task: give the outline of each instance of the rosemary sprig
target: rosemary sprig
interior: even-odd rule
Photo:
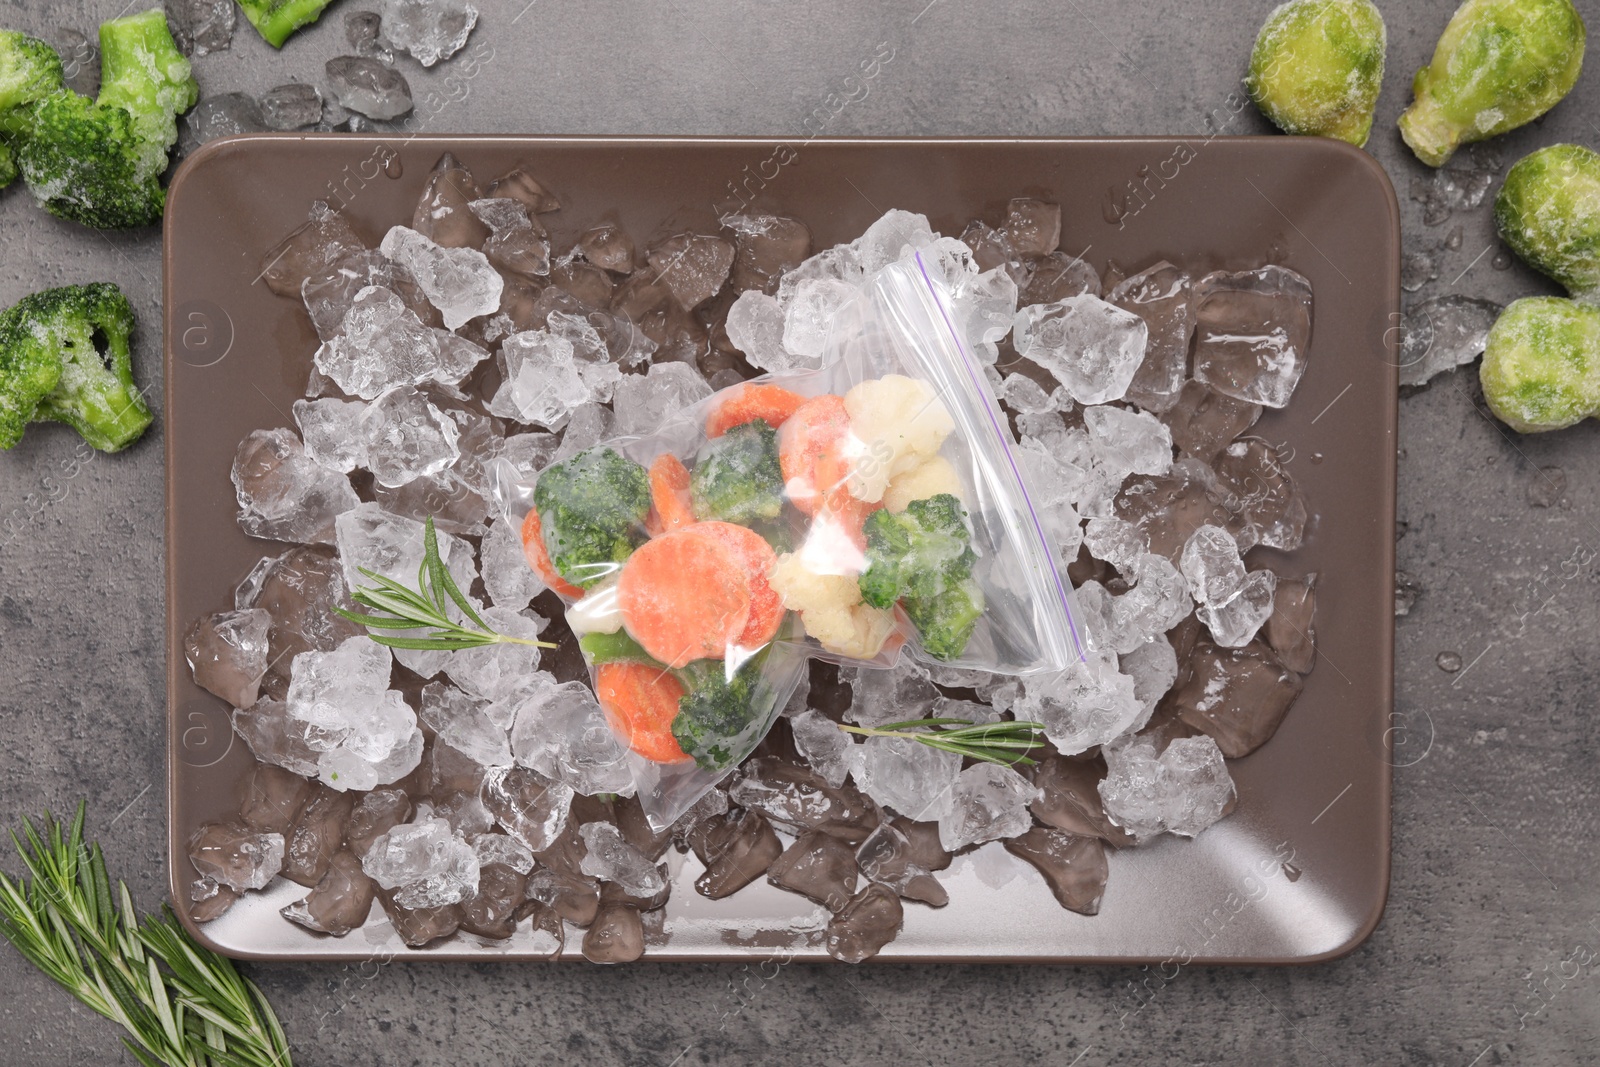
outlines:
[[[909,739],[928,746],[985,762],[1006,766],[1022,765],[1031,766],[1037,762],[1025,753],[1044,745],[1043,724],[1030,721],[1005,721],[974,723],[970,720],[951,718],[924,718],[891,723],[876,728],[839,724],[839,728],[845,732],[872,737],[892,737]]]
[[[228,960],[195,943],[168,908],[140,922],[127,889],[120,881],[113,894],[98,844],[83,841],[85,807],[81,802],[69,828],[46,813],[40,828],[24,818],[22,836],[10,835],[28,875],[15,881],[0,873],[0,933],[30,962],[92,1010],[125,1028],[124,1044],[142,1067],[291,1067],[286,1037],[263,993]]]
[[[352,592],[352,600],[371,611],[362,614],[335,607],[335,612],[374,631],[432,629],[427,637],[404,637],[369,631],[370,638],[381,645],[405,649],[455,651],[500,643],[518,644],[555,649],[556,644],[501,634],[491,629],[462,593],[441,559],[434,522],[430,515],[425,524],[424,555],[415,590],[364,567],[359,572],[379,585],[360,587]],[[453,603],[476,629],[449,618],[448,604]]]

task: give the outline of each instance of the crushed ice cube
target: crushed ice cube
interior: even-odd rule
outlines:
[[[207,823],[194,832],[188,842],[188,855],[196,871],[215,882],[237,890],[259,889],[264,887],[281,871],[286,841],[281,833],[259,833],[240,823]]]
[[[582,825],[579,831],[587,850],[580,863],[580,870],[584,873],[618,885],[630,895],[645,898],[653,897],[665,888],[665,881],[657,866],[624,839],[617,827],[607,822],[593,822]]]
[[[1218,488],[1231,494],[1236,526],[1241,518],[1258,544],[1290,552],[1300,547],[1308,517],[1304,500],[1276,449],[1261,438],[1244,438],[1229,444],[1214,463]]]
[[[759,369],[775,373],[814,368],[820,365],[818,357],[801,357],[790,354],[784,346],[785,315],[777,300],[759,289],[751,289],[742,293],[729,308],[726,320],[726,329],[730,343],[741,352],[751,364]]]
[[[735,257],[729,280],[741,291],[760,290],[770,294],[775,291],[782,275],[805,260],[811,250],[812,238],[808,227],[799,220],[775,216],[746,214],[725,216],[719,221],[735,233]]]
[[[1407,311],[1404,317],[1399,363],[1400,367],[1399,380],[1401,385],[1420,386],[1441,373],[1470,362],[1484,351],[1489,331],[1503,309],[1501,305],[1485,300],[1452,294],[1420,303]]]
[[[200,617],[187,634],[184,645],[186,657],[196,684],[219,697],[235,708],[248,708],[257,701],[262,678],[268,667],[268,634],[272,619],[266,610],[251,608]]]
[[[459,459],[459,430],[455,422],[441,412],[420,392],[409,386],[397,386],[379,394],[361,415],[361,427],[371,470],[380,485],[395,488],[406,484],[416,478],[437,474]]]
[[[632,436],[651,432],[686,409],[711,395],[711,387],[692,365],[676,362],[651,364],[646,375],[627,375],[618,383],[613,398],[615,417],[612,432],[619,436]]]
[[[306,453],[299,438],[289,429],[254,430],[241,441],[231,472],[240,510],[238,522],[246,534],[267,539],[307,543],[331,543],[335,517],[357,506],[359,500],[347,477],[319,465]]]
[[[809,765],[831,785],[837,787],[843,784],[850,771],[854,746],[849,736],[824,714],[811,708],[791,716],[790,724],[796,748]]]
[[[854,761],[852,774],[861,790],[874,800],[914,820],[927,821],[939,819],[950,811],[954,800],[954,789],[962,760],[959,755],[933,748],[906,738],[870,737],[850,751]]]
[[[892,668],[857,667],[852,683],[852,701],[846,717],[858,725],[870,727],[921,718],[928,714],[939,694],[929,677],[927,668],[906,656],[902,656]]]
[[[1184,383],[1178,395],[1162,417],[1169,428],[1175,445],[1190,456],[1204,463],[1211,463],[1221,450],[1256,422],[1262,411],[1261,405],[1246,402],[1216,391],[1203,383],[1191,380]]]
[[[482,245],[482,250],[491,263],[507,271],[532,276],[548,276],[550,269],[550,241],[542,226],[522,202],[509,198],[471,200],[468,207],[493,233]]]
[[[1195,284],[1196,341],[1194,359],[1194,378],[1240,400],[1275,408],[1285,407],[1304,373],[1312,326],[1312,290],[1306,278],[1283,267],[1269,266],[1251,271],[1210,273]]]
[[[512,763],[511,749],[505,730],[496,726],[485,712],[485,702],[442,682],[432,682],[421,691],[419,716],[435,733],[438,740],[484,767],[509,767]]]
[[[527,563],[520,535],[514,524],[497,517],[489,523],[480,548],[482,573],[486,591],[493,604],[520,612],[545,588],[543,583]]]
[[[1191,838],[1221,818],[1236,792],[1217,744],[1207,736],[1175,739],[1158,755],[1156,742],[1149,737],[1135,736],[1103,749],[1109,773],[1098,787],[1107,813],[1113,821],[1142,843],[1166,831]]]
[[[1043,256],[1054,252],[1059,245],[1061,236],[1061,209],[1059,204],[1031,198],[1017,198],[1007,204],[1007,216],[999,228],[1016,254],[1020,256]]]
[[[564,426],[571,409],[591,398],[591,390],[576,366],[572,343],[543,330],[516,333],[502,342],[500,356],[505,365],[504,382],[488,406],[490,413],[556,429]]]
[[[1097,649],[1065,671],[1054,674],[1036,675],[1022,679],[1023,693],[1013,705],[1013,712],[1019,720],[1042,722],[1047,737],[1060,753],[1070,756],[1123,735],[1138,719],[1144,709],[1136,694],[1134,679],[1120,672],[1115,654]]]
[[[374,841],[362,861],[363,871],[384,889],[395,890],[394,902],[404,908],[416,909],[445,907],[468,899],[477,892],[480,868],[476,850],[456,833],[447,820],[423,813],[415,822],[395,827]]]
[[[477,8],[459,0],[383,0],[381,11],[381,27],[383,36],[394,48],[408,52],[424,67],[431,67],[440,61],[451,57],[464,46],[478,18]]]
[[[1188,274],[1165,260],[1142,272],[1126,279],[1106,296],[1109,301],[1142,317],[1149,328],[1149,341],[1145,356],[1126,393],[1127,399],[1150,411],[1164,412],[1173,404],[1187,376],[1188,355],[1195,324],[1192,282]]]
[[[271,130],[290,131],[312,126],[320,121],[323,109],[323,101],[320,93],[315,86],[306,83],[290,82],[270,89],[260,98],[260,108],[264,122]]]
[[[923,215],[892,208],[869,226],[852,244],[862,270],[868,278],[882,268],[901,259],[910,251],[919,250],[933,243],[935,236],[928,219]]]
[[[341,515],[336,525],[339,554],[346,587],[352,590],[371,583],[359,572],[364,568],[409,586],[415,586],[424,554],[424,524],[415,520],[392,515],[375,503],[366,502]],[[438,541],[441,558],[462,590],[470,590],[475,572],[470,544],[452,535],[440,535]]]
[[[507,696],[537,670],[540,648],[506,641],[453,652],[445,668],[452,680],[469,692],[485,700],[493,701]],[[536,640],[544,626],[544,620],[529,617],[509,608],[489,607],[478,613],[494,632],[525,640]]]
[[[1031,359],[1051,372],[1079,404],[1100,404],[1123,397],[1145,354],[1149,330],[1142,318],[1087,293],[1049,304],[1024,307],[1017,312],[1013,327],[1013,341],[1020,356]]]
[[[1098,461],[1103,468],[1125,476],[1129,474],[1161,475],[1168,472],[1172,465],[1172,441],[1169,429],[1148,412],[1139,412],[1108,405],[1087,408],[1084,412],[1084,421]]]
[[[1256,642],[1239,649],[1223,649],[1201,640],[1189,660],[1189,674],[1172,696],[1180,720],[1214,739],[1225,758],[1241,758],[1269,741],[1304,687],[1302,680],[1272,653]]]
[[[367,56],[340,56],[328,60],[325,65],[326,83],[338,105],[368,118],[384,121],[398,118],[412,111],[413,99],[409,84],[403,75],[374,58]]]
[[[1144,706],[1144,713],[1130,726],[1134,731],[1143,727],[1159,702],[1166,694],[1178,677],[1179,669],[1176,652],[1164,634],[1157,634],[1130,652],[1119,656],[1119,670],[1133,679],[1135,696]]]
[[[715,295],[726,281],[734,260],[734,245],[719,237],[699,234],[678,234],[663,241],[647,252],[647,261],[656,281],[664,285],[682,310],[691,311]]]
[[[857,296],[859,290],[853,285],[829,278],[813,278],[799,282],[787,309],[782,338],[783,348],[796,356],[816,359],[823,354],[832,317],[842,307]]]
[[[346,393],[370,401],[389,386],[437,381],[446,385],[456,383],[479,357],[455,344],[447,350],[441,345],[442,332],[425,325],[398,295],[385,288],[374,286],[359,291],[344,314],[338,333],[321,345],[314,356],[315,369],[333,380]]]
[[[516,762],[585,795],[631,792],[632,780],[625,747],[617,740],[588,684],[575,681],[556,684],[547,676],[540,676],[523,691],[510,738]]]
[[[1235,539],[1225,530],[1215,525],[1206,524],[1195,530],[1184,546],[1179,565],[1195,600],[1202,605],[1222,604],[1236,595],[1244,583],[1246,571]]]
[[[956,851],[969,845],[1022,834],[1033,824],[1028,805],[1041,796],[1041,792],[1013,769],[986,762],[980,762],[963,770],[956,781],[951,810],[938,819],[941,845],[948,851]]]
[[[361,432],[361,416],[366,407],[365,402],[323,398],[315,400],[296,400],[292,407],[293,416],[300,429],[306,453],[316,462],[329,470],[347,474],[358,467],[365,467],[367,460],[366,442]]]
[[[482,252],[468,248],[445,248],[407,226],[394,226],[385,235],[380,249],[386,256],[410,270],[425,294],[442,315],[445,328],[453,330],[475,317],[494,313],[498,309],[505,281]]]
[[[1019,298],[1022,305],[1048,304],[1071,297],[1085,294],[1101,296],[1101,279],[1093,267],[1083,260],[1064,252],[1056,251],[1035,261],[1033,269]]]
[[[1248,643],[1272,615],[1274,594],[1277,577],[1274,571],[1266,570],[1251,571],[1234,594],[1221,602],[1197,606],[1197,616],[1210,629],[1214,641],[1224,648],[1238,648]]]

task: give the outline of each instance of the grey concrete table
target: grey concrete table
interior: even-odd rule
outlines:
[[[1192,968],[1163,976],[1139,968],[807,967],[394,965],[249,968],[274,1001],[303,1065],[895,1063],[1532,1065],[1595,1062],[1600,1034],[1600,857],[1597,853],[1597,562],[1600,540],[1600,426],[1529,439],[1509,434],[1477,412],[1475,371],[1448,374],[1402,404],[1399,561],[1422,590],[1399,627],[1393,882],[1386,917],[1372,938],[1345,960],[1303,969]],[[828,113],[827,135],[1166,134],[1267,132],[1253,108],[1231,105],[1255,30],[1272,4],[1115,3],[1076,0],[1004,5],[966,0],[728,4],[487,0],[479,31],[496,55],[458,98],[415,124],[427,131],[807,135]],[[146,905],[163,895],[162,447],[157,428],[125,456],[88,458],[70,431],[42,426],[0,461],[0,822],[86,797],[111,866]],[[1390,0],[1390,65],[1371,146],[1400,192],[1407,248],[1434,256],[1436,277],[1409,300],[1456,292],[1502,301],[1552,288],[1499,253],[1486,205],[1431,228],[1406,191],[1426,171],[1404,150],[1393,124],[1454,3]],[[129,293],[141,320],[139,371],[159,396],[160,233],[97,233],[48,218],[16,188],[0,197],[0,303],[50,285],[110,279]],[[0,1061],[11,1066],[132,1063],[107,1025],[0,948]],[[320,25],[273,53],[241,22],[232,50],[196,61],[204,92],[259,91],[292,79],[320,81],[324,60],[344,51],[343,0]],[[1542,144],[1600,137],[1600,71],[1591,71],[1553,115],[1496,143],[1505,165]],[[88,30],[125,7],[121,0],[9,0],[0,24],[37,33],[61,24]],[[882,45],[894,54],[864,96],[837,108],[848,74]],[[1566,488],[1552,508],[1529,504],[1544,467],[1563,470]],[[443,91],[449,65],[426,75],[405,61],[417,92]],[[1460,657],[1454,674],[1439,666],[1441,652]]]

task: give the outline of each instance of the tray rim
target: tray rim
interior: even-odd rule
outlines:
[[[798,144],[823,147],[988,146],[1076,147],[1107,144],[1164,146],[1203,143],[1274,145],[1269,151],[1332,151],[1375,177],[1387,214],[1386,232],[1396,262],[1402,249],[1398,198],[1389,175],[1375,156],[1338,139],[1270,134],[1190,136],[1176,135],[1030,136],[881,136],[789,138],[758,135],[735,136],[481,133],[459,134],[423,132],[405,134],[268,132],[226,136],[204,144],[182,162],[168,184],[168,208],[162,221],[162,305],[163,413],[173,404],[173,318],[176,306],[171,285],[174,243],[170,240],[183,190],[213,157],[238,149],[281,142],[359,145],[440,145],[505,144],[625,148],[678,147],[775,147]],[[265,963],[349,963],[379,958],[389,961],[524,964],[589,962],[567,951],[550,961],[470,947],[453,940],[438,948],[298,953],[243,949],[217,944],[191,916],[181,872],[182,845],[174,816],[181,761],[173,758],[182,735],[173,682],[181,677],[182,647],[174,648],[176,573],[171,548],[177,532],[172,437],[163,431],[165,621],[167,666],[167,869],[173,909],[183,927],[201,945],[228,958]],[[1304,956],[1192,956],[1183,966],[1308,966],[1344,958],[1363,946],[1383,919],[1392,885],[1393,845],[1393,729],[1385,726],[1374,755],[1381,765],[1376,798],[1382,812],[1378,891],[1367,914],[1340,945]],[[1037,956],[899,954],[868,958],[867,963],[898,964],[1081,966],[1159,965],[1174,961],[1172,955]],[[1397,510],[1399,432],[1397,386],[1382,393],[1383,414],[1392,445],[1378,471],[1386,489],[1375,520],[1392,530]],[[665,956],[646,952],[639,962],[662,964],[725,964],[785,954],[798,963],[838,963],[831,957],[805,949],[773,950],[754,946],[742,953],[683,952]],[[1379,620],[1386,639],[1380,646],[1381,697],[1386,722],[1393,722],[1395,677],[1395,624],[1392,615]],[[1383,568],[1392,591],[1396,563],[1393,541],[1385,541]],[[1392,302],[1396,313],[1402,306],[1397,282]]]

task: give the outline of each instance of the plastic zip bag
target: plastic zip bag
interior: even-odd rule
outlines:
[[[929,662],[1012,675],[1059,672],[1086,654],[1073,596],[1030,497],[1004,416],[960,329],[962,299],[918,253],[882,269],[831,319],[822,370],[741,382],[679,413],[650,434],[607,441],[524,480],[508,462],[494,467],[495,496],[504,516],[520,530],[529,564],[564,601],[608,724],[624,742],[640,802],[654,827],[665,828],[754,750],[794,691],[809,658],[888,667],[905,651]]]

